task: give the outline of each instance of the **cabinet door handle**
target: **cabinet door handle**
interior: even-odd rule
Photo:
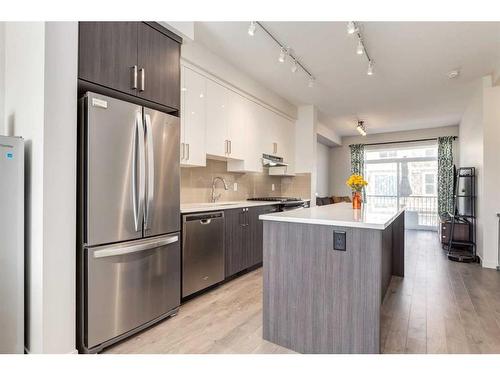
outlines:
[[[143,68],[140,69],[141,77],[141,84],[139,90],[141,92],[145,91],[145,69]]]
[[[190,144],[186,144],[186,151],[187,149],[186,153],[187,157],[186,155],[186,160],[189,160],[190,158]]]
[[[228,142],[229,147],[229,151],[228,154],[231,154],[232,152],[232,142],[230,139]]]
[[[182,161],[185,157],[185,143],[181,143],[181,159]]]
[[[225,153],[226,155],[229,153],[228,149],[229,151],[228,144],[228,140],[226,140],[224,141],[225,147]]]
[[[137,82],[138,76],[137,65],[135,65],[131,67],[132,72],[131,73],[131,89],[136,90],[137,88]]]

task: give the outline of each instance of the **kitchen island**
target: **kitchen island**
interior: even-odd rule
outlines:
[[[361,210],[353,210],[349,202],[259,216],[264,223],[264,246],[263,335],[264,339],[301,353],[380,353],[380,307],[392,276],[404,277],[404,211],[396,209],[382,212],[369,205],[364,205]]]

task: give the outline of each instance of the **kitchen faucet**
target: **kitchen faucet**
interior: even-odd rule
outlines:
[[[212,197],[211,199],[214,204],[220,197],[221,195],[221,193],[217,194],[215,194],[216,185],[216,181],[219,180],[220,180],[223,182],[225,191],[226,190],[228,190],[228,186],[224,178],[217,176],[218,177],[214,177],[212,185]]]

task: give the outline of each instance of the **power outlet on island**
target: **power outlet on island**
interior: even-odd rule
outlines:
[[[344,231],[334,231],[334,250],[342,251],[346,251],[346,232]]]

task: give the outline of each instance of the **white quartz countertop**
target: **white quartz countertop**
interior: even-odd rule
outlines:
[[[267,214],[258,216],[261,220],[270,221],[312,224],[335,226],[351,227],[382,230],[388,227],[403,210],[385,208],[377,208],[368,204],[364,205],[361,210],[353,210],[352,203],[339,203],[323,206],[318,206],[296,210]]]
[[[219,210],[238,208],[243,208],[259,206],[270,205],[276,205],[280,202],[262,201],[250,201],[244,200],[246,201],[221,202],[211,203],[203,203],[181,204],[180,209],[182,213],[191,213],[212,211]]]

